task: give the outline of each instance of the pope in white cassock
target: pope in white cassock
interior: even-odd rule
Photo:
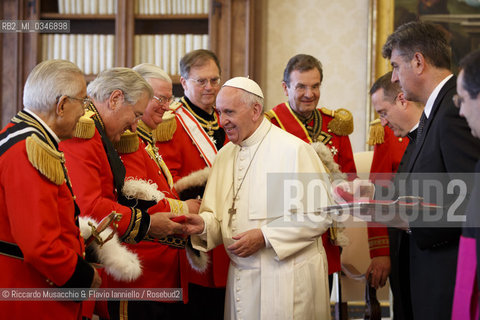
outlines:
[[[216,108],[220,116],[220,122],[231,142],[222,148],[216,157],[206,188],[199,215],[187,215],[185,229],[192,237],[192,243],[195,249],[207,251],[223,243],[231,260],[228,277],[225,310],[225,319],[330,319],[330,306],[329,301],[326,257],[320,236],[327,230],[331,223],[331,218],[318,218],[296,223],[287,207],[284,211],[270,209],[272,203],[278,202],[289,203],[285,199],[283,183],[269,183],[268,179],[285,173],[291,180],[292,174],[310,173],[312,178],[321,181],[325,175],[324,166],[311,146],[283,130],[273,125],[263,117],[263,94],[258,84],[248,78],[238,77],[225,82],[217,97]],[[329,194],[324,187],[316,196],[316,205],[327,206],[331,202]]]

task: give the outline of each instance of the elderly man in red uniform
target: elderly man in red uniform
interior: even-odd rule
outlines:
[[[117,233],[120,239],[126,243],[134,244],[148,237],[160,239],[170,234],[181,233],[183,228],[180,224],[171,221],[173,214],[138,208],[133,205],[131,199],[127,199],[124,188],[125,174],[125,168],[112,143],[119,141],[124,131],[130,128],[132,132],[136,130],[137,122],[142,116],[149,101],[153,95],[151,86],[136,72],[127,68],[113,68],[101,72],[94,81],[89,84],[87,91],[93,102],[88,107],[85,116],[80,119],[74,138],[61,143],[61,148],[65,153],[68,170],[72,178],[73,186],[82,214],[98,220],[102,219],[113,211],[122,215],[121,219],[117,224]]]
[[[58,142],[73,137],[78,120],[84,113],[84,105],[88,100],[86,96],[86,85],[82,72],[73,63],[61,60],[49,60],[41,63],[32,70],[25,84],[23,100],[24,107],[0,133],[0,263],[1,269],[0,288],[78,288],[99,287],[101,280],[96,270],[84,260],[84,243],[78,227],[78,216],[80,212],[75,202],[69,178],[65,169],[63,155],[58,149]],[[54,316],[63,319],[81,319],[81,303],[70,301],[5,301],[0,304],[4,319],[25,319],[50,317]]]
[[[218,115],[214,108],[215,100],[220,88],[220,65],[218,59],[213,52],[206,50],[195,50],[185,55],[180,62],[181,82],[185,94],[178,103],[172,106],[175,117],[161,124],[154,133],[159,150],[172,174],[174,182],[185,177],[212,165],[217,152],[226,142],[225,131],[219,126]],[[223,312],[225,289],[229,260],[222,245],[208,253],[211,261],[205,273],[199,273],[192,269],[190,275],[189,298],[189,311],[192,316],[213,319],[223,319]]]
[[[284,71],[284,77],[282,84],[285,93],[288,98],[288,102],[278,105],[266,113],[272,123],[293,134],[306,142],[321,142],[330,148],[335,160],[340,166],[341,171],[348,174],[349,178],[356,178],[356,170],[350,141],[348,136],[353,130],[353,119],[351,113],[343,108],[335,111],[317,107],[320,96],[320,88],[323,77],[323,72],[321,64],[314,56],[299,54],[290,59]],[[390,268],[387,228],[368,228],[370,252],[372,260],[367,272],[372,275],[371,280],[372,285],[376,287],[385,284]],[[333,245],[326,232],[323,236],[323,241],[327,256],[329,271],[330,275],[341,270],[339,247]]]
[[[151,85],[154,93],[153,97],[149,102],[135,132],[128,131],[122,135],[121,139],[115,146],[126,168],[126,176],[125,187],[133,196],[140,192],[153,195],[136,202],[136,206],[146,210],[150,208],[154,211],[167,211],[179,215],[186,213],[197,213],[201,200],[193,199],[185,201],[179,200],[173,185],[173,179],[153,140],[152,131],[161,123],[164,112],[169,110],[169,106],[172,99],[172,82],[167,73],[157,66],[150,64],[142,64],[132,68],[137,72]],[[187,263],[185,253],[185,238],[170,236],[155,242],[143,241],[136,245],[132,245],[131,249],[138,254],[142,262],[143,271],[141,277],[132,283],[108,281],[110,285],[115,287],[166,288],[183,288],[183,302],[188,301]],[[176,319],[184,317],[184,306],[182,302],[165,301],[161,302],[151,301],[124,301],[118,303],[115,311],[120,313],[120,318],[139,319],[155,318],[170,319]]]
[[[146,106],[153,95],[152,87],[136,72],[127,68],[113,68],[101,72],[96,79],[89,84],[87,91],[92,100],[84,117],[81,118],[74,138],[61,143],[60,148],[64,150],[68,169],[73,181],[74,188],[82,215],[90,216],[98,220],[102,219],[112,211],[119,213],[123,216],[118,223],[117,232],[123,242],[135,244],[144,239],[147,235],[156,238],[162,238],[168,234],[181,233],[183,227],[169,219],[174,215],[161,213],[149,212],[130,206],[123,192],[125,168],[113,146],[113,142],[119,141],[122,134],[127,130],[136,131],[137,121],[143,116]]]

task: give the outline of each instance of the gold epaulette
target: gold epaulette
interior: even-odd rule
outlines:
[[[384,128],[381,124],[381,123],[380,119],[377,119],[370,122],[369,137],[367,143],[372,146],[383,143],[385,139],[385,133]]]
[[[351,112],[347,110],[342,108],[335,110],[330,110],[326,108],[320,108],[321,112],[334,118],[329,122],[327,126],[334,134],[342,136],[346,136],[352,133],[354,128],[353,117]]]
[[[131,132],[130,130],[126,130],[121,136],[120,140],[118,142],[114,142],[114,146],[118,153],[121,154],[125,154],[132,153],[137,151],[139,147],[139,140],[137,132]]]
[[[177,128],[177,122],[176,124],[175,114],[170,111],[169,111],[164,114],[162,122],[158,125],[156,129],[152,131],[152,134],[154,141],[163,142],[169,141],[172,139],[175,132]]]
[[[64,162],[64,157],[63,153],[56,150],[43,141],[35,134],[33,134],[26,139],[26,151],[30,162],[39,172],[56,185],[62,185],[65,180],[65,175],[62,166],[62,162]]]
[[[271,121],[271,119],[275,117],[275,115],[273,111],[271,110],[270,110],[266,112],[265,111],[264,115],[267,120]]]
[[[80,118],[76,126],[74,136],[78,138],[86,139],[90,139],[94,136],[95,132],[95,125],[94,120],[90,118],[95,114],[93,111],[86,111],[84,115]]]

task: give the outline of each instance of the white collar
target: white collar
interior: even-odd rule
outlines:
[[[40,122],[45,129],[50,133],[57,143],[57,144],[60,143],[60,139],[58,137],[50,127],[36,114],[31,110],[25,109],[24,110],[24,111],[33,117],[39,122]]]
[[[450,75],[443,79],[435,88],[430,95],[425,106],[424,112],[428,120],[433,107],[433,105],[440,91],[445,84],[453,75],[454,74],[450,74]]]
[[[239,143],[240,147],[250,147],[255,145],[260,142],[267,133],[271,126],[272,125],[270,121],[269,121],[264,117],[261,123],[251,136]]]

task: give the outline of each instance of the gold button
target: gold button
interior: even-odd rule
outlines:
[[[399,142],[402,142],[403,140],[402,136],[401,138],[400,136],[398,139]]]
[[[328,132],[331,132],[333,130],[329,129],[328,128]]]
[[[331,141],[329,141],[329,144],[332,145],[334,143]]]

